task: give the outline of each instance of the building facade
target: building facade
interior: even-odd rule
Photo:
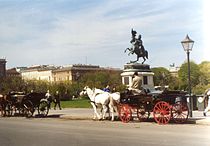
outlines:
[[[14,68],[10,68],[12,69],[7,69],[6,72],[6,76],[9,77],[21,77],[21,73],[16,70],[18,69]]]
[[[53,80],[52,75],[52,71],[57,68],[53,67],[55,66],[43,65],[38,65],[40,66],[35,66],[29,67],[25,69],[21,72],[22,79],[27,80],[46,80],[44,81],[52,82]]]
[[[0,77],[6,77],[6,61],[7,63],[6,59],[0,59]]]
[[[170,73],[173,77],[178,77],[178,72],[180,69],[180,67],[170,66],[170,68],[168,69]]]
[[[26,69],[21,72],[21,75],[24,80],[44,80],[50,82],[55,82],[72,81],[76,81],[86,73],[94,72],[99,71],[105,71],[118,72],[122,71],[120,69],[112,68],[102,68],[98,66],[92,65],[69,65],[67,66],[58,67],[50,66],[40,66],[30,67]]]

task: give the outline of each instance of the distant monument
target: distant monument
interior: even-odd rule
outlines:
[[[136,54],[137,56],[137,60],[133,61],[131,61],[128,63],[124,65],[124,69],[122,75],[121,73],[122,79],[122,83],[125,85],[130,86],[132,83],[132,77],[134,73],[134,72],[138,72],[139,76],[143,77],[142,78],[142,86],[146,88],[153,88],[154,86],[153,78],[154,74],[151,70],[149,65],[144,63],[148,57],[148,51],[144,49],[142,38],[141,40],[141,35],[138,36],[138,38],[136,38],[137,33],[136,31],[132,29],[131,32],[132,37],[130,43],[132,44],[132,48],[128,48],[123,52],[127,53],[125,52],[129,51],[128,55],[133,54],[131,55]],[[142,63],[138,63],[140,57],[144,58]]]

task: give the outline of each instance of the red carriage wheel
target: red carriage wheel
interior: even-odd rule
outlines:
[[[149,117],[150,114],[149,111],[146,111],[145,107],[142,103],[137,109],[137,116],[139,120],[139,121],[143,122],[141,121],[146,121]]]
[[[189,111],[188,107],[186,103],[182,102],[178,101],[180,102],[177,102],[173,105],[172,110],[172,114],[173,120],[177,123],[183,123],[187,121],[189,115]]]
[[[154,107],[153,110],[153,114],[155,121],[159,124],[166,124],[170,121],[171,115],[171,109],[170,105],[166,102],[162,101],[158,102],[157,102]]]
[[[129,105],[123,105],[121,106],[120,107],[119,112],[119,116],[122,122],[126,123],[130,121],[132,118],[132,114],[131,109]]]

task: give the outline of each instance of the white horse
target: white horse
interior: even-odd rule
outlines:
[[[98,120],[99,119],[101,119],[101,114],[100,116],[98,112],[97,111],[97,106],[102,106],[103,111],[102,112],[102,119],[105,119],[105,115],[108,109],[107,106],[109,105],[110,99],[111,98],[109,93],[98,89],[97,90],[95,89],[93,90],[86,86],[82,92],[79,94],[82,95],[87,94],[91,102],[90,102],[93,108],[94,112],[93,119],[95,119],[97,115]]]
[[[118,114],[119,115],[117,106],[120,102],[120,92],[113,92],[115,93],[110,93],[110,98],[111,96],[109,105],[110,109],[110,112],[112,115],[111,114],[112,118],[111,120],[114,121],[114,112],[115,110]]]
[[[110,118],[110,112],[111,114],[111,120],[114,121],[114,112],[115,110],[118,114],[119,115],[117,106],[120,102],[120,92],[109,93],[108,91],[109,95],[110,93],[110,101],[108,107],[109,105],[109,112],[110,110],[109,115]],[[95,93],[98,94],[106,92],[100,89],[94,88]]]
[[[109,112],[110,110],[109,115],[110,118],[110,112],[111,114],[111,120],[114,121],[114,111],[118,112],[117,105],[119,104],[120,100],[120,92],[116,92],[112,93],[106,92],[100,89],[94,88],[94,90],[95,94],[108,93],[109,93],[110,99],[108,107],[109,105]]]

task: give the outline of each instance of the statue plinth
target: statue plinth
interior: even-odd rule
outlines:
[[[124,65],[124,72],[152,72],[150,68],[150,65],[146,64],[134,63],[128,63]]]
[[[147,64],[133,63],[128,63],[124,65],[124,69],[122,74],[121,72],[122,80],[122,82],[124,85],[131,86],[132,82],[132,77],[135,72],[138,72],[138,74],[141,78],[142,76],[142,86],[146,88],[153,88],[154,86],[153,78],[154,74],[151,70],[150,67],[151,66]]]

